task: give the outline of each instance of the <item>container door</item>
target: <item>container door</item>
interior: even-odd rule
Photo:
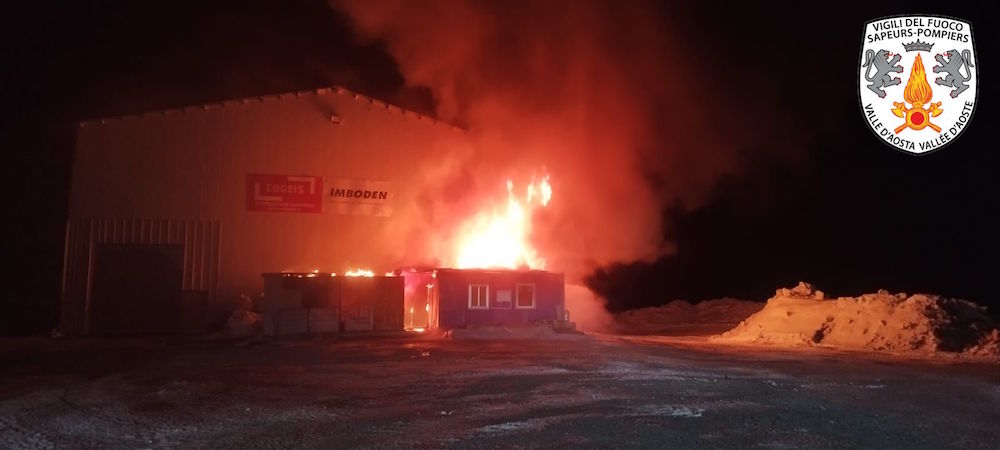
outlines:
[[[373,310],[373,301],[377,293],[375,279],[366,277],[355,277],[342,280],[341,301],[341,319],[344,324],[344,331],[370,331],[374,329]]]

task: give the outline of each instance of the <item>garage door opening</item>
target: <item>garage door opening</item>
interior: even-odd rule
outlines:
[[[173,333],[181,331],[183,264],[184,250],[182,245],[158,244],[99,244],[95,247],[92,277],[92,285],[88,313],[88,333],[93,334],[130,334]]]

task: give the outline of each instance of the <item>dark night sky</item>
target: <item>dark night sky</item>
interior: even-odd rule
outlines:
[[[954,2],[830,5],[831,11],[779,8],[763,11],[758,5],[722,6],[700,2],[693,6],[668,6],[657,12],[675,17],[663,25],[678,27],[705,56],[701,69],[718,83],[737,83],[740,70],[770,71],[787,89],[746,109],[768,108],[790,118],[774,124],[768,146],[782,147],[782,129],[803,137],[807,145],[783,152],[745,152],[744,171],[720,181],[708,203],[682,213],[676,208],[665,210],[665,237],[675,242],[677,252],[656,262],[613,266],[596,273],[589,282],[618,309],[655,304],[674,298],[696,299],[729,296],[763,300],[777,287],[808,279],[833,294],[849,295],[876,290],[937,292],[999,307],[993,288],[998,249],[997,146],[987,134],[995,129],[997,84],[991,68],[997,60],[996,22],[985,3]],[[3,16],[0,84],[4,114],[0,138],[8,161],[5,256],[16,263],[4,292],[0,333],[35,332],[53,326],[57,314],[64,226],[75,121],[83,119],[337,84],[429,113],[433,106],[428,93],[418,89],[399,91],[403,81],[391,57],[377,44],[358,44],[345,20],[322,1],[181,1],[86,1],[37,5],[28,10],[7,10]],[[855,76],[863,22],[869,18],[902,13],[946,14],[972,20],[982,80],[973,124],[954,145],[921,158],[903,154],[878,143],[867,129],[857,103]]]

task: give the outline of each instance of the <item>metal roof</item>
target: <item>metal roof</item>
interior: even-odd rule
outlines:
[[[414,116],[418,120],[424,120],[449,126],[457,130],[466,131],[463,128],[431,116],[424,115],[378,99],[338,86],[332,86],[313,89],[295,91],[241,98],[166,109],[133,114],[127,114],[79,121],[79,128],[91,125],[167,116],[174,114],[204,111],[230,106],[250,104],[254,102],[261,103],[271,101],[333,94],[349,96],[358,101],[366,102],[385,109],[387,113],[395,113]]]

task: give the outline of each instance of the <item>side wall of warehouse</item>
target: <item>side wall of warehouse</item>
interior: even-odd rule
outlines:
[[[348,91],[335,88],[235,101],[119,119],[83,123],[79,129],[72,179],[65,263],[61,328],[68,333],[86,333],[98,250],[104,244],[156,244],[174,246],[182,259],[182,285],[186,301],[205,305],[192,314],[203,318],[220,316],[241,293],[252,296],[262,291],[262,272],[325,270],[339,272],[356,267],[385,270],[405,259],[408,250],[401,236],[412,230],[411,224],[422,219],[418,196],[424,168],[431,167],[441,155],[468,152],[466,132],[451,126]],[[325,191],[321,213],[255,211],[248,206],[248,176],[252,174],[307,176],[377,182],[389,191],[389,215],[337,213]]]

